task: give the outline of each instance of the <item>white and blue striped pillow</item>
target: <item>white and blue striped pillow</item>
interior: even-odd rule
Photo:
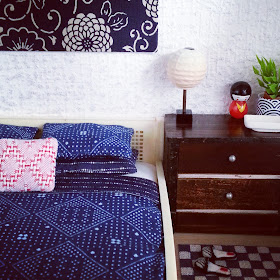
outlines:
[[[86,173],[109,174],[118,174],[120,175],[136,173],[137,169],[135,164],[138,156],[138,151],[135,149],[133,149],[131,158],[104,157],[99,157],[83,159],[71,160],[67,160],[63,159],[61,160],[57,160],[56,174],[75,173]]]

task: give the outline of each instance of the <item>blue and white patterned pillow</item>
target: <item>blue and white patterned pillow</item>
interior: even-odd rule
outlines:
[[[33,139],[38,129],[37,127],[18,126],[10,125],[0,124],[0,138],[22,139],[26,139],[28,140]]]
[[[45,138],[53,137],[57,139],[59,144],[58,153],[58,158],[73,159],[100,156],[112,156],[117,157],[130,158],[132,154],[131,143],[131,139],[134,132],[133,128],[127,128],[122,126],[112,125],[103,125],[91,123],[80,123],[76,124],[62,123],[46,123],[43,128],[43,133],[42,137]]]
[[[56,174],[75,173],[113,174],[117,174],[120,175],[136,173],[137,169],[135,164],[138,156],[138,150],[133,149],[131,158],[109,157],[111,156],[102,157],[104,156],[91,158],[72,160],[67,160],[63,159],[57,161],[56,170]]]

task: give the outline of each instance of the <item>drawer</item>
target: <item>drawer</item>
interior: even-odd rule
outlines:
[[[182,209],[222,209],[245,210],[273,210],[278,211],[280,180],[274,179],[199,179],[189,179],[178,179],[177,198],[176,202],[177,204],[177,210]]]
[[[256,234],[271,234],[273,233],[279,235],[279,215],[275,214],[240,214],[232,213],[228,214],[222,213],[186,213],[178,212],[176,218],[176,232],[190,232],[219,233]]]
[[[216,173],[239,174],[279,174],[280,158],[280,144],[256,143],[181,143],[179,148],[178,173]]]

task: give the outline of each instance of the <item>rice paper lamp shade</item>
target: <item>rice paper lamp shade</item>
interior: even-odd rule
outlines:
[[[177,123],[192,122],[192,114],[191,110],[186,110],[186,93],[187,89],[191,89],[200,83],[204,78],[206,74],[207,68],[207,64],[205,55],[203,53],[192,48],[184,48],[172,54],[168,62],[167,67],[167,74],[169,79],[179,88],[183,88],[183,109],[181,112],[177,111]]]
[[[207,67],[206,59],[204,54],[192,48],[184,48],[172,54],[168,62],[167,71],[168,76],[171,81],[178,87],[184,89],[189,89],[194,87],[200,83],[204,78],[206,73]]]

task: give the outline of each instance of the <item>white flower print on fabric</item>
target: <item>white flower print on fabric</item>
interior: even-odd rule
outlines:
[[[158,22],[158,0],[142,0],[143,5],[146,7],[146,12],[147,16],[151,17],[152,18],[154,22]]]
[[[157,34],[158,28],[157,21],[158,23],[158,0],[142,0],[142,3],[146,9],[146,15],[152,19],[150,20],[146,20],[142,23],[140,28],[135,29],[131,29],[130,33],[130,37],[134,40],[132,44],[133,45],[127,45],[123,46],[123,50],[127,52],[140,52],[148,50],[150,46],[150,42],[149,37],[151,37]],[[154,52],[156,52],[158,48],[155,48]]]
[[[19,1],[11,0],[6,4],[4,3],[1,8],[3,8],[3,16],[5,17],[0,17],[0,19],[6,20],[12,22],[20,22],[26,19],[30,22],[31,21],[34,26],[31,27],[29,23],[26,27],[29,29],[34,27],[44,33],[49,34],[53,33],[60,27],[61,21],[61,17],[60,13],[56,9],[50,8],[46,8],[46,0],[23,0]],[[40,25],[37,21],[41,22],[44,22],[44,27]],[[42,17],[44,20],[42,21]]]
[[[117,12],[113,14],[112,13],[111,3],[108,0],[104,2],[101,9],[101,15],[108,17],[108,19],[107,21],[109,25],[114,31],[118,31],[127,26],[128,24],[128,17],[126,13],[122,12]]]
[[[148,40],[141,36],[140,32],[138,30],[132,29],[130,33],[131,38],[135,39],[132,46],[127,45],[122,48],[127,52],[131,52],[144,51],[149,47],[149,43]]]
[[[153,52],[157,50],[158,38],[158,0],[59,0],[55,1],[39,0],[0,0],[0,44],[0,50],[9,51],[19,50],[26,51],[57,51],[114,52],[134,51],[139,52]],[[93,32],[89,34],[91,29]]]
[[[73,13],[74,15],[77,11],[78,7],[78,0],[74,0],[74,6]],[[94,0],[82,0],[83,3],[88,5],[92,3]],[[69,1],[71,0],[61,0],[59,1],[64,3],[62,4],[69,4]],[[73,4],[72,2],[71,4]]]
[[[33,31],[29,31],[26,27],[22,27],[18,29],[12,28],[10,28],[7,33],[0,36],[0,46],[4,46],[6,50],[21,51],[43,51],[41,50],[48,51],[45,47],[45,43],[44,39],[40,38],[37,33]]]
[[[91,13],[87,14],[79,13],[75,18],[71,18],[68,22],[68,27],[64,28],[62,32],[63,36],[62,46],[68,51],[101,52],[105,51],[109,52],[111,51],[111,47],[113,43],[113,39],[110,35],[111,31],[109,26],[105,22],[103,18],[97,18],[95,14]]]

